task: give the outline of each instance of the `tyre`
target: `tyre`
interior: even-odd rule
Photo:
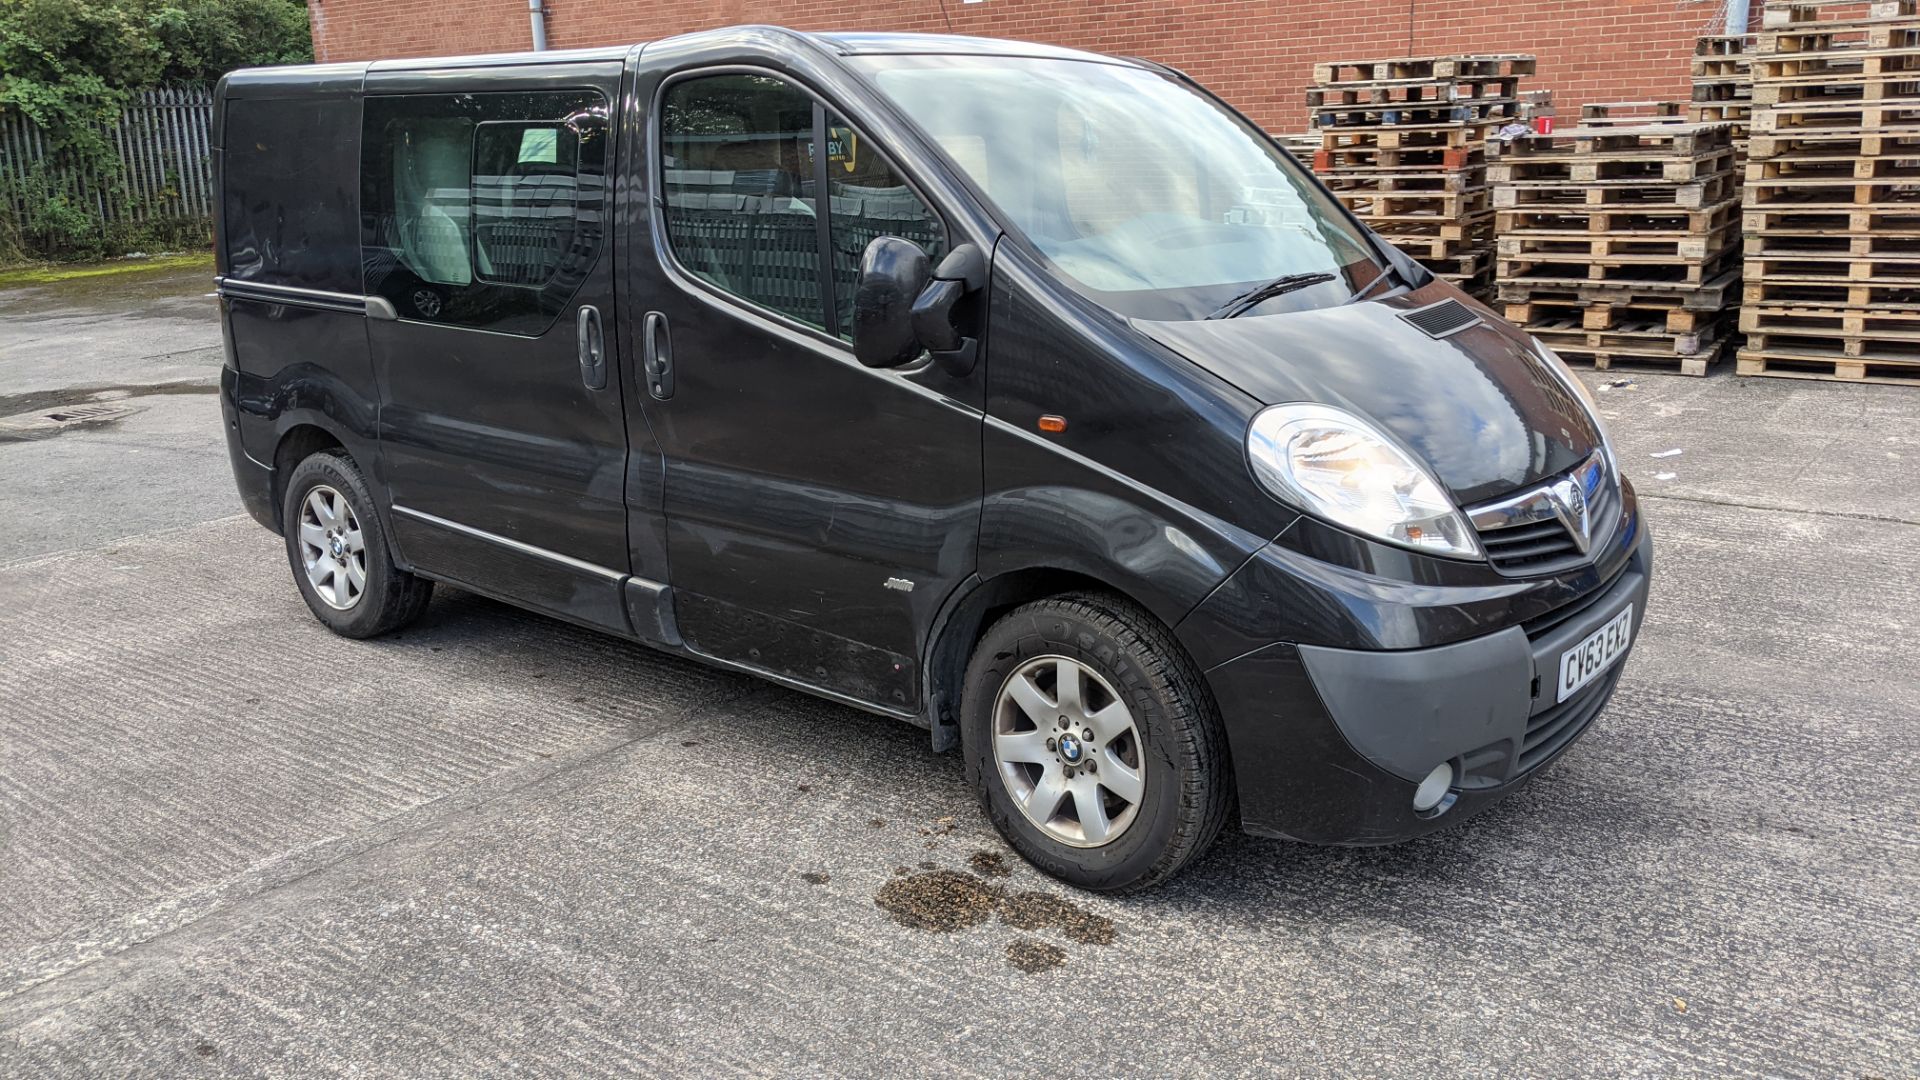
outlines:
[[[349,638],[370,638],[395,630],[417,619],[431,598],[432,582],[396,568],[367,483],[357,465],[341,451],[322,451],[305,458],[289,475],[282,508],[284,539],[295,582],[316,618],[336,633]]]
[[[1232,786],[1221,723],[1204,683],[1171,634],[1146,611],[1126,600],[1095,594],[1071,594],[1024,605],[997,621],[983,635],[969,664],[963,694],[962,736],[967,769],[994,824],[1014,849],[1042,871],[1085,889],[1116,892],[1147,888],[1166,880],[1205,852],[1221,830],[1232,802]]]

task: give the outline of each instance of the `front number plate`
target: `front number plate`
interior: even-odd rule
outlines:
[[[1609,668],[1626,652],[1631,639],[1633,607],[1629,606],[1581,642],[1563,653],[1560,662],[1557,701],[1563,702]]]

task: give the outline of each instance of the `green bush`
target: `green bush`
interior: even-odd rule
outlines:
[[[179,234],[179,226],[142,223],[108,227],[75,183],[58,179],[89,174],[99,179],[108,198],[123,198],[113,180],[121,165],[105,134],[135,93],[168,82],[208,82],[237,67],[311,61],[311,43],[306,5],[298,0],[0,0],[0,114],[23,114],[41,129],[51,145],[47,171],[12,182],[26,198],[22,220],[0,219],[0,261],[34,250],[50,256],[113,254],[129,235],[136,240],[155,233]]]

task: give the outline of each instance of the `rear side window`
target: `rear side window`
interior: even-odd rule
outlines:
[[[601,244],[607,132],[605,102],[596,92],[563,92],[393,96],[367,99],[362,172],[362,237],[366,293],[387,298],[402,318],[533,336],[550,328],[598,257]]]
[[[221,233],[227,276],[238,280],[347,293],[360,292],[360,244],[353,225],[358,193],[355,152],[359,119],[351,103],[338,99],[233,99],[226,101],[223,124]]]
[[[669,85],[662,100],[662,160],[667,236],[676,261],[691,274],[745,301],[850,340],[852,303],[860,260],[868,243],[880,236],[897,236],[917,242],[936,260],[946,249],[943,224],[888,162],[853,126],[817,103],[805,90],[771,75],[732,73],[690,77]],[[817,196],[823,185],[828,195],[825,207]]]

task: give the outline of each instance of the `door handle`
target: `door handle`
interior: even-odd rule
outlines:
[[[671,342],[666,315],[656,311],[645,315],[643,334],[643,364],[650,392],[656,399],[665,400],[671,397],[674,391],[674,379]]]
[[[576,323],[578,357],[583,384],[590,390],[603,390],[607,384],[607,372],[603,333],[597,309],[590,305],[582,305],[578,311]]]

